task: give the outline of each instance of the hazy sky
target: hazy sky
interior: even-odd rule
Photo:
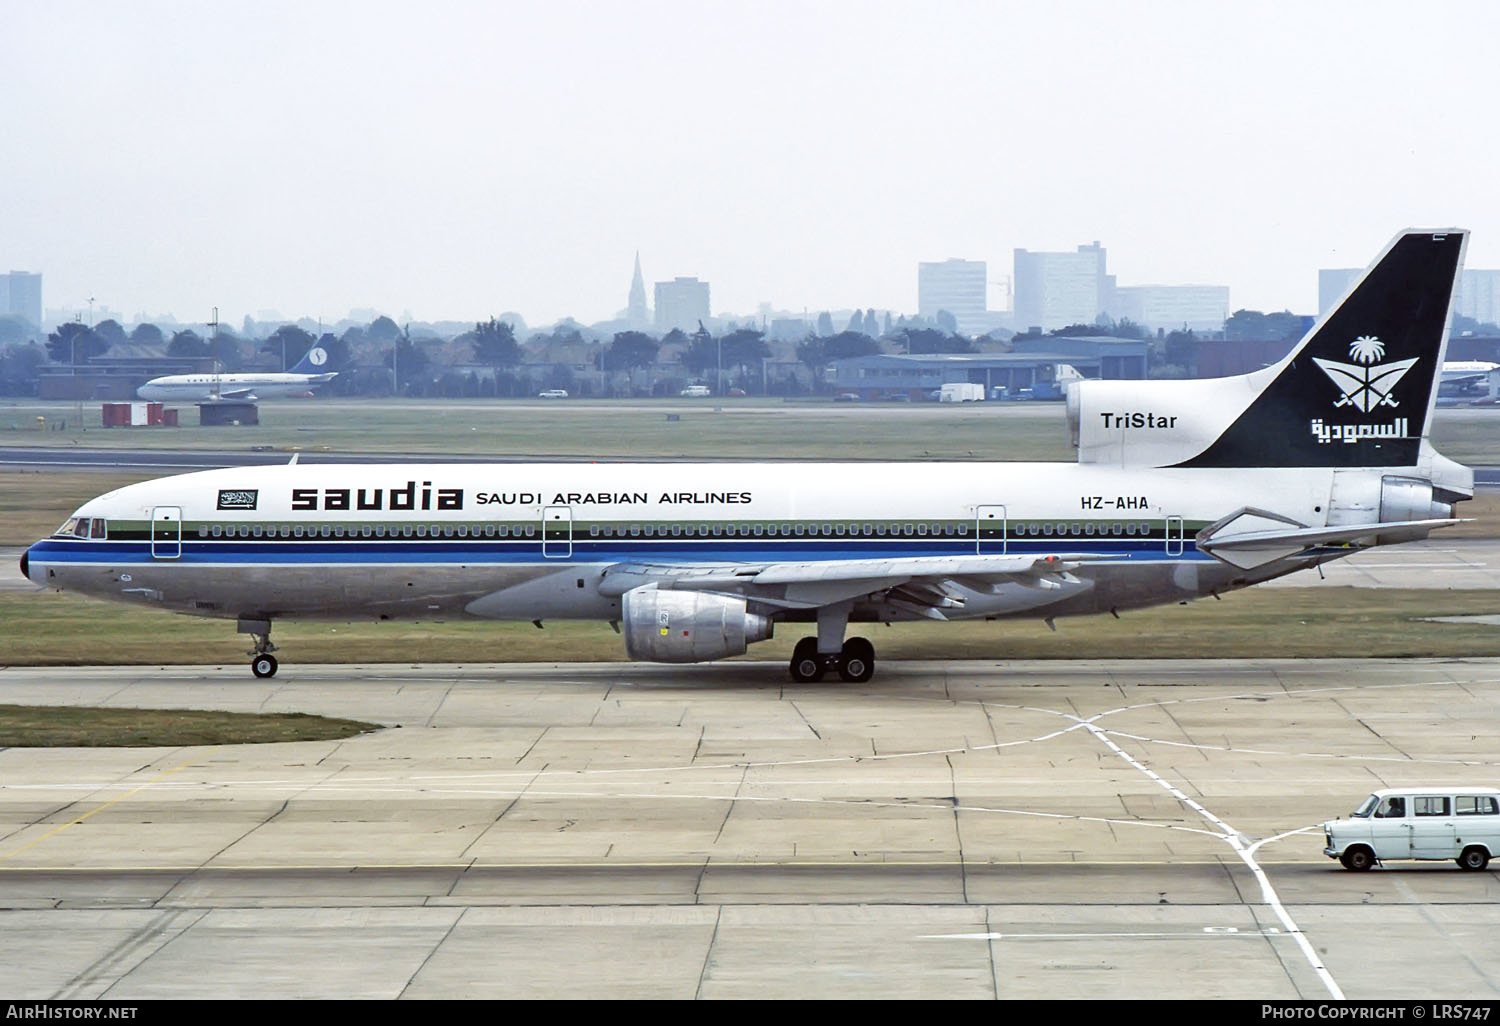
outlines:
[[[335,320],[357,306],[426,319],[474,319],[515,309],[534,325],[566,315],[596,321],[623,309],[637,249],[649,284],[683,274],[710,280],[714,312],[867,306],[915,311],[918,260],[987,259],[992,281],[1011,275],[1012,249],[1057,250],[1100,239],[1120,284],[1228,283],[1233,306],[1315,312],[1317,268],[1363,265],[1404,225],[1471,227],[1469,267],[1500,267],[1500,3],[1114,2],[613,2],[91,2],[0,0],[0,268],[43,271],[45,306],[96,304],[205,321],[214,305],[228,324],[262,308]]]

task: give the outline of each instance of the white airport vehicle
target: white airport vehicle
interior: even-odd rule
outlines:
[[[21,559],[22,574],[49,587],[233,621],[255,639],[252,668],[259,677],[276,673],[270,630],[277,619],[593,619],[615,623],[633,660],[692,662],[737,656],[778,628],[808,624],[789,664],[793,679],[865,681],[874,673],[875,648],[865,637],[846,637],[851,624],[1105,614],[1221,594],[1456,523],[1453,507],[1473,495],[1473,472],[1434,451],[1428,438],[1453,289],[1468,237],[1461,230],[1411,230],[1394,237],[1357,285],[1282,362],[1244,376],[1205,380],[1072,380],[1066,401],[1078,462],[860,462],[295,465],[210,470],[130,485],[86,502],[52,537],[36,542]]]
[[[711,391],[708,386],[699,384],[690,385],[682,389],[679,394],[682,397],[707,397],[711,395]]]
[[[324,370],[328,361],[328,351],[315,346],[287,373],[228,373],[172,375],[152,379],[137,390],[138,398],[159,401],[210,402],[225,401],[252,402],[265,399],[303,396],[337,376],[337,372]]]
[[[986,395],[983,384],[967,383],[948,383],[942,385],[939,390],[939,402],[950,403],[978,401],[983,401]]]
[[[569,393],[563,389],[547,389],[538,393],[538,397],[545,399],[565,399],[569,397]]]
[[[1325,855],[1338,859],[1347,870],[1368,871],[1375,863],[1396,859],[1452,860],[1465,870],[1483,870],[1500,847],[1500,788],[1444,786],[1381,789],[1370,794],[1350,816],[1324,823]]]

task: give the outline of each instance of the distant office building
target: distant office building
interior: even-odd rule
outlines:
[[[629,292],[626,319],[632,330],[642,331],[650,327],[651,321],[647,301],[639,255],[637,251],[635,258],[634,272]]]
[[[1096,242],[1091,245],[1079,246],[1075,253],[1039,253],[1017,248],[1014,252],[1014,323],[1021,330],[1035,326],[1047,331],[1073,324],[1091,324],[1107,309],[1114,286],[1113,277],[1106,274],[1106,250]]]
[[[960,334],[973,337],[988,329],[987,304],[987,266],[985,262],[959,259],[950,259],[940,263],[928,262],[918,263],[918,313],[924,319],[935,320],[940,311],[946,311],[954,317]]]
[[[1475,269],[1462,271],[1454,299],[1454,311],[1459,316],[1472,319],[1482,324],[1500,324],[1500,270]],[[1319,274],[1319,317],[1327,312],[1364,273],[1362,268],[1344,269],[1320,269]]]
[[[1160,329],[1170,332],[1185,327],[1196,332],[1215,332],[1221,330],[1229,314],[1229,290],[1228,286],[1185,285],[1175,286],[1148,285],[1144,286],[1116,286],[1106,311],[1117,320],[1125,319],[1154,331]]]
[[[806,319],[796,318],[771,318],[766,329],[766,338],[771,341],[786,342],[798,342],[808,337],[812,332],[812,327]]]
[[[20,317],[39,329],[42,324],[41,274],[18,271],[13,271],[6,275],[0,275],[0,314]]]
[[[700,320],[706,321],[710,315],[710,284],[693,277],[678,277],[670,282],[659,282],[655,284],[655,323],[658,330],[665,332],[675,328],[688,332],[695,331]]]
[[[1365,271],[1361,268],[1342,268],[1340,269],[1320,269],[1318,273],[1318,317],[1322,316],[1332,308],[1356,282]]]
[[[1454,306],[1457,314],[1474,320],[1482,324],[1500,324],[1500,270],[1465,270],[1462,274]]]

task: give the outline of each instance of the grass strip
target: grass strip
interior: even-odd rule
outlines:
[[[0,705],[0,747],[174,747],[329,740],[342,739],[379,729],[379,725],[299,713],[250,714],[203,710],[161,710],[157,709]]]
[[[1214,599],[1101,616],[1059,619],[1054,633],[1039,620],[851,625],[849,634],[870,637],[880,659],[924,659],[1255,658],[1268,656],[1317,658],[1500,657],[1500,628],[1482,623],[1434,623],[1424,617],[1500,614],[1500,590],[1370,589],[1316,585],[1297,588],[1255,588]],[[248,678],[248,638],[235,634],[233,621],[201,619],[52,592],[0,593],[0,665],[37,666],[100,665],[243,665]],[[277,622],[273,634],[284,674],[301,664],[624,661],[623,640],[604,623],[548,621],[540,631],[528,623],[456,620],[428,622],[348,623]],[[773,640],[753,645],[745,659],[788,659],[797,639],[816,633],[812,624],[780,624]]]

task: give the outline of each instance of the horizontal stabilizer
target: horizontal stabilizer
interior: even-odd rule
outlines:
[[[1372,522],[1316,527],[1306,527],[1274,514],[1247,508],[1221,520],[1198,534],[1196,542],[1198,548],[1229,564],[1245,569],[1261,566],[1315,547],[1375,545],[1377,536],[1380,544],[1417,540],[1426,537],[1431,530],[1461,523],[1462,519],[1440,518],[1386,522]]]

